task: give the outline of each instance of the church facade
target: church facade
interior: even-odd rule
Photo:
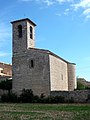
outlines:
[[[12,22],[12,29],[13,33],[12,37],[13,37],[13,49],[12,68],[12,80],[13,78],[12,84],[13,92],[20,94],[23,88],[24,89],[32,89],[33,93],[36,95],[41,95],[42,93],[46,95],[46,96],[50,95],[50,92],[53,91],[73,91],[76,87],[76,82],[75,67],[76,65],[67,61],[55,54],[48,50],[35,48],[35,28],[36,24],[32,21],[30,19],[26,18],[26,19],[17,20]]]

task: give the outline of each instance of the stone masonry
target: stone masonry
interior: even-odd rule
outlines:
[[[23,19],[11,22],[13,27],[12,26],[13,36],[13,56],[12,60],[13,78],[13,92],[15,92],[18,94],[20,94],[23,88],[24,89],[32,89],[35,95],[41,95],[43,92],[46,96],[50,95],[51,90],[52,91],[73,91],[76,87],[75,65],[74,63],[71,63],[67,61],[60,57],[48,50],[35,48],[35,26],[37,25],[27,18],[25,19]]]

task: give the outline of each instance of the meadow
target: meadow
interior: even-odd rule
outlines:
[[[11,104],[7,103],[3,103],[3,105],[1,102],[0,107],[0,120],[90,120],[90,104],[33,104],[25,103],[21,104],[17,103]]]

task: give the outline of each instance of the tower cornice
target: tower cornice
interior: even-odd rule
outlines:
[[[12,24],[18,22],[25,21],[25,20],[31,23],[35,26],[37,25],[33,22],[33,21],[28,18],[23,18],[25,19],[16,20],[11,22]]]

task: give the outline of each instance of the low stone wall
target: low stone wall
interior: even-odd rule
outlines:
[[[60,96],[65,98],[65,101],[73,100],[74,102],[76,102],[76,103],[86,103],[86,102],[90,102],[90,98],[89,98],[90,97],[90,90],[76,90],[76,91],[53,91],[51,92],[51,96]],[[88,98],[89,98],[89,99]]]

